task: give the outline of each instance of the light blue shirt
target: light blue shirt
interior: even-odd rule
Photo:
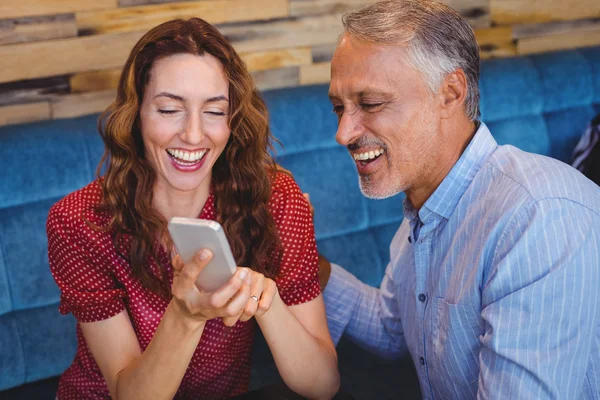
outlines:
[[[512,146],[498,146],[485,124],[481,124],[470,144],[447,176],[418,212],[405,200],[404,207],[405,217],[390,246],[390,261],[379,289],[368,286],[338,266],[333,266],[332,275],[324,293],[331,333],[336,344],[343,332],[352,340],[385,357],[398,357],[409,351],[416,367],[423,397],[427,399],[600,399],[600,188],[573,168],[547,157],[526,153]]]

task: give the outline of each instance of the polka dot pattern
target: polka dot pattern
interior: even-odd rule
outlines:
[[[98,231],[88,224],[88,220],[99,226],[106,226],[110,216],[94,212],[101,199],[101,189],[96,181],[67,196],[52,207],[47,221],[48,247],[51,272],[61,291],[60,313],[71,313],[81,322],[92,322],[106,319],[127,310],[142,350],[148,346],[167,307],[169,301],[146,290],[133,275],[130,264],[119,256],[112,243],[111,232]],[[219,318],[208,322],[176,395],[177,399],[208,398],[213,399],[226,398],[248,391],[250,376],[250,354],[256,324],[254,320],[239,323],[228,329]],[[281,297],[287,305],[305,303],[321,294],[318,277],[318,259],[313,227],[308,205],[295,181],[286,174],[278,173],[273,184],[273,192],[269,205],[283,245],[283,255],[279,276],[276,280]],[[77,329],[78,349],[73,363],[61,376],[57,397],[62,400],[81,399],[108,399],[111,395],[78,325]],[[198,218],[215,220],[214,198],[212,191]],[[168,274],[172,281],[172,269],[167,252],[160,248],[159,257],[161,262],[168,267]],[[126,255],[130,238],[126,236],[119,250]],[[149,258],[149,267],[157,271],[157,265]]]

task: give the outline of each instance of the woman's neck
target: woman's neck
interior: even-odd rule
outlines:
[[[211,180],[208,176],[197,189],[190,191],[181,191],[166,185],[156,185],[154,190],[153,207],[168,221],[174,217],[180,217],[197,218],[200,214],[210,194],[210,188]]]

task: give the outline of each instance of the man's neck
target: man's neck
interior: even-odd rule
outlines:
[[[415,210],[419,210],[439,186],[459,159],[469,144],[479,127],[479,123],[466,120],[448,130],[449,134],[445,135],[448,139],[447,145],[445,145],[437,158],[433,160],[433,167],[418,185],[406,190],[406,196]]]

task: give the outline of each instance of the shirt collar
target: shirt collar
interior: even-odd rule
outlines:
[[[471,141],[459,159],[438,187],[425,203],[418,213],[420,220],[425,224],[437,215],[447,219],[449,219],[460,199],[478,172],[489,155],[493,153],[498,146],[487,127],[484,123],[480,123],[480,125]],[[415,218],[417,213],[406,197],[404,203],[404,209],[405,217],[411,220]]]

